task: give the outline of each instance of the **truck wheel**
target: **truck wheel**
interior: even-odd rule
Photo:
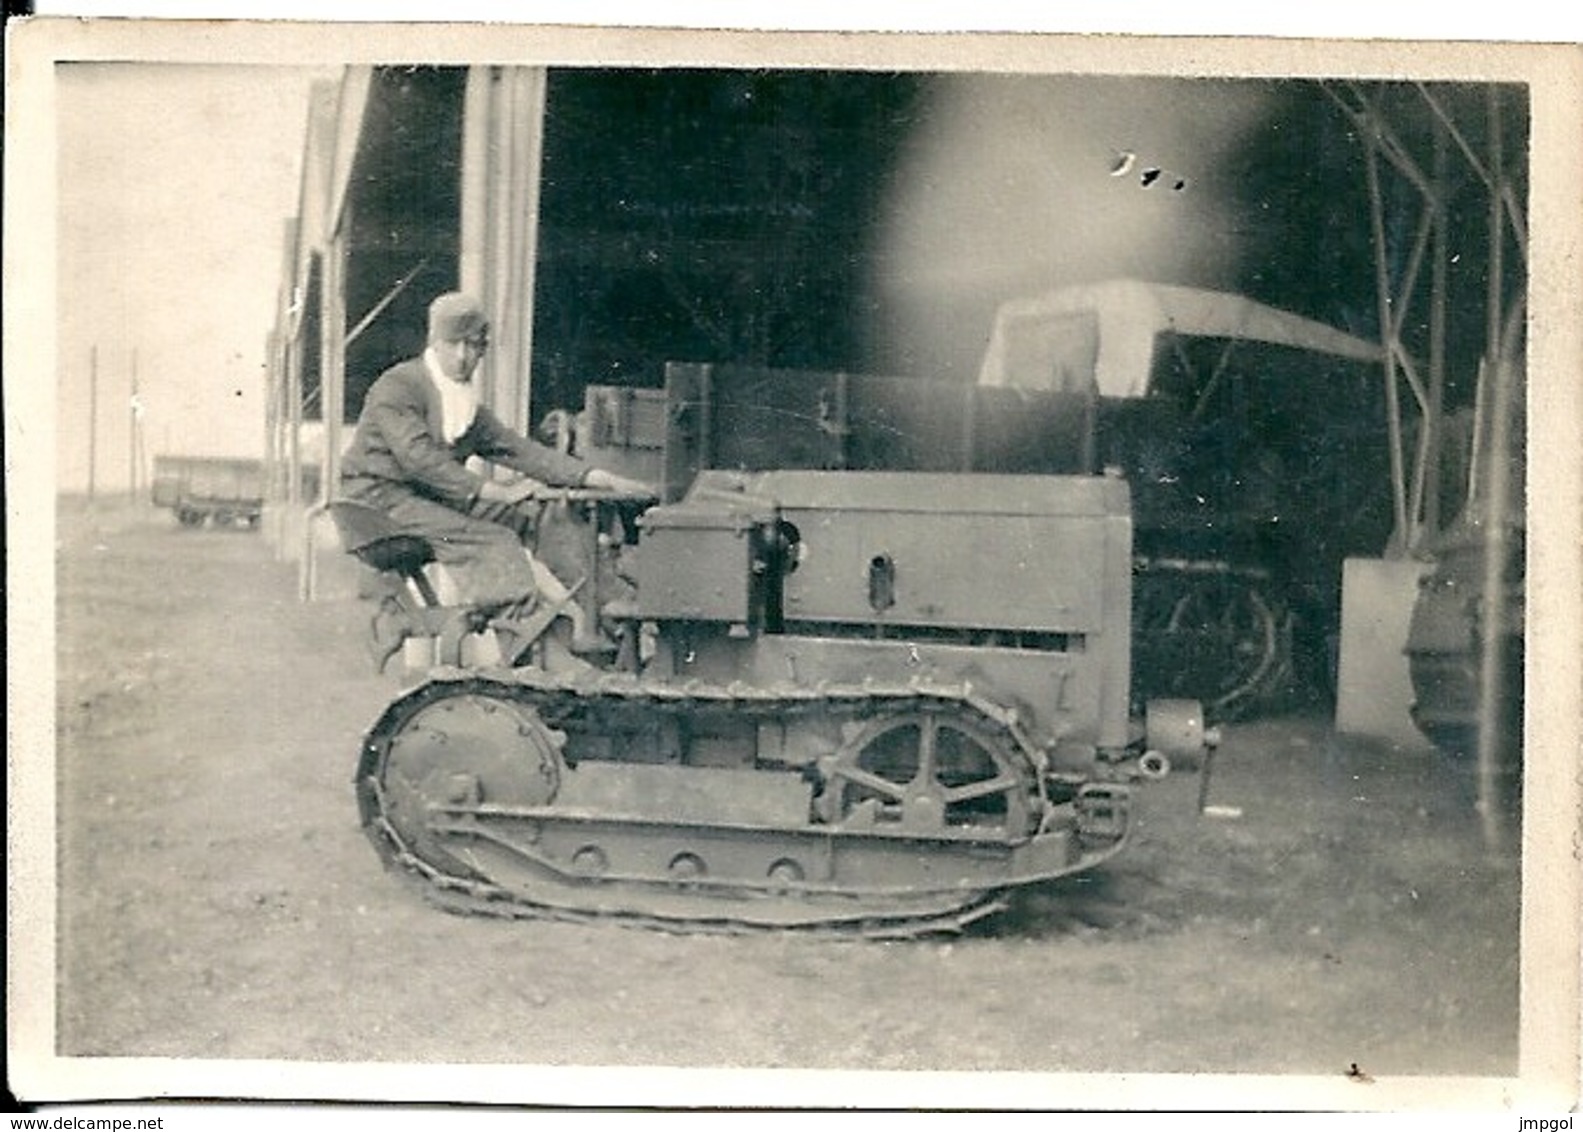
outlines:
[[[1170,574],[1141,577],[1136,583],[1134,651],[1136,684],[1133,692],[1142,699],[1181,698],[1199,701],[1211,722],[1225,722],[1247,717],[1265,705],[1288,679],[1292,662],[1292,619],[1289,611],[1275,595],[1268,596],[1250,580],[1229,576],[1192,577]]]

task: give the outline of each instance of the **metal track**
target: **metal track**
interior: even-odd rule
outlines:
[[[679,715],[710,711],[776,717],[811,711],[859,724],[908,711],[951,713],[994,735],[1025,764],[1029,786],[1043,791],[1043,756],[1024,734],[1016,715],[975,692],[971,685],[914,681],[903,685],[771,686],[649,683],[628,674],[598,672],[559,678],[533,668],[480,674],[476,671],[439,670],[424,684],[391,704],[366,738],[355,779],[363,826],[386,863],[418,884],[428,899],[446,910],[468,914],[587,923],[596,921],[678,932],[740,934],[793,931],[803,934],[874,938],[900,938],[957,931],[1004,908],[1007,888],[1045,877],[1007,877],[1005,882],[948,896],[951,906],[898,911],[893,901],[879,900],[870,916],[862,906],[863,892],[854,890],[852,907],[809,922],[806,894],[753,891],[755,917],[732,914],[741,901],[723,900],[703,914],[636,905],[614,910],[578,906],[575,894],[562,904],[530,899],[483,874],[461,875],[428,859],[391,821],[384,773],[393,742],[423,710],[457,697],[475,697],[532,710],[552,721],[611,704]],[[1118,837],[1114,845],[1085,856],[1080,865],[1047,870],[1049,877],[1089,867],[1120,849],[1125,837]],[[777,922],[777,908],[798,913],[796,924]],[[623,890],[623,899],[632,904],[631,891]]]

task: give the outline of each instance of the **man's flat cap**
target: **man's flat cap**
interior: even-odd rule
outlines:
[[[464,293],[450,292],[439,296],[430,304],[428,318],[428,336],[431,341],[459,341],[477,337],[487,332],[488,323],[478,299]]]

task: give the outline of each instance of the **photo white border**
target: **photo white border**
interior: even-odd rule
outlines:
[[[488,24],[402,24],[39,18],[7,26],[4,351],[7,500],[8,702],[8,1041],[13,1089],[32,1100],[124,1099],[165,1096],[385,1101],[406,1104],[458,1101],[583,1105],[1048,1109],[1053,1108],[1295,1110],[1571,1110],[1579,1097],[1580,850],[1580,572],[1583,538],[1579,444],[1583,423],[1583,146],[1583,54],[1574,48],[1492,43],[1057,35],[805,33]],[[55,195],[53,65],[94,60],[334,65],[354,63],[509,63],[998,70],[1249,77],[1339,77],[1528,82],[1532,90],[1530,248],[1530,439],[1528,768],[1523,863],[1521,1059],[1514,1079],[1380,1079],[1366,1086],[1339,1077],[852,1073],[375,1065],[59,1058],[54,1053],[54,728]]]

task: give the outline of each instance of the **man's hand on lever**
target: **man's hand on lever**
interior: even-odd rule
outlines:
[[[583,482],[584,487],[635,499],[657,499],[659,493],[652,485],[638,480],[620,476],[601,468],[592,468],[585,474]]]
[[[479,498],[486,502],[513,505],[536,499],[546,503],[581,498],[585,493],[597,497],[616,497],[635,500],[657,500],[659,493],[653,486],[642,481],[617,475],[604,469],[595,468],[587,470],[580,488],[553,488],[538,480],[525,476],[506,481],[487,480],[480,489]]]
[[[548,488],[543,482],[524,476],[508,481],[485,480],[479,491],[479,498],[486,502],[514,505],[547,494]]]

